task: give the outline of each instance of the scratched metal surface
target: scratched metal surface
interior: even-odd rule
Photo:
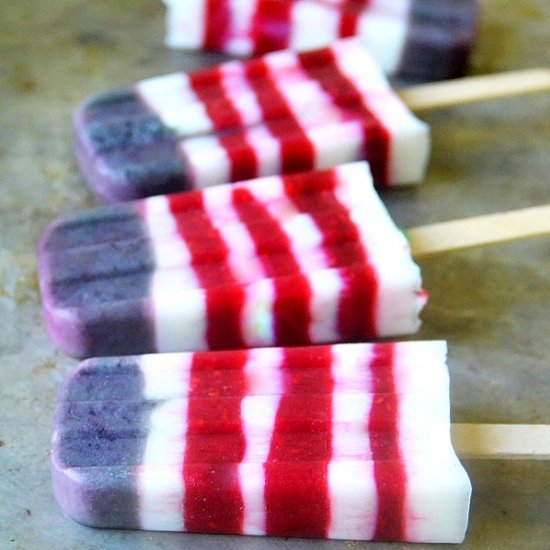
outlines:
[[[406,548],[413,545],[204,536],[180,534],[92,530],[63,517],[52,498],[49,473],[49,451],[54,403],[60,381],[77,363],[54,349],[44,330],[37,287],[34,248],[43,226],[58,215],[94,205],[78,173],[72,150],[70,125],[72,109],[86,96],[153,75],[215,63],[223,57],[169,51],[163,47],[163,6],[157,0],[42,0],[3,0],[0,4],[0,503],[0,549],[198,548],[283,549]],[[525,423],[550,422],[550,350],[548,305],[550,301],[550,238],[537,239],[442,255],[420,262],[431,297],[419,338],[444,338],[449,341],[454,421]],[[387,192],[382,195],[397,222],[404,227],[453,218],[550,202],[550,94],[443,110],[424,117],[433,127],[433,156],[426,181],[418,188]],[[465,549],[545,548],[550,540],[550,468],[545,462],[465,462],[475,488]],[[471,66],[474,74],[546,65],[550,59],[550,0],[484,0],[478,46]]]

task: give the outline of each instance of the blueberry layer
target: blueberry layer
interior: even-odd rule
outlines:
[[[120,399],[136,400],[141,399],[143,392],[143,379],[140,368],[140,360],[136,357],[117,357],[111,358],[94,359],[83,363],[74,373],[69,384],[64,388],[63,401],[110,400],[114,401]]]
[[[54,490],[61,507],[70,513],[74,519],[86,524],[107,527],[139,527],[139,502],[136,477],[128,466],[142,463],[146,440],[138,437],[125,437],[122,444],[115,445],[117,438],[113,438],[108,429],[114,422],[123,423],[129,435],[137,432],[148,426],[150,406],[144,403],[133,408],[130,415],[120,416],[120,407],[96,405],[88,410],[88,416],[84,410],[77,411],[78,403],[65,401],[65,397],[78,395],[84,399],[96,399],[98,388],[82,384],[83,380],[78,371],[63,386],[57,408],[55,425],[56,435],[52,457]],[[129,394],[138,395],[143,393],[143,380],[139,375],[125,381]],[[76,439],[62,436],[75,425],[87,431],[86,435]]]
[[[48,258],[50,272],[52,276],[50,283],[57,284],[99,279],[151,272],[155,267],[153,254],[148,241],[143,238],[109,242],[84,247],[74,248],[64,251],[51,251]]]
[[[128,466],[141,464],[144,442],[148,433],[147,419],[154,404],[152,402],[123,400],[125,401],[88,401],[63,403],[62,408],[63,423],[57,427],[59,444],[59,460],[63,463],[75,467],[114,466]]]
[[[177,146],[178,141],[174,133],[161,122],[141,101],[136,93],[128,89],[106,93],[86,101],[77,111],[74,122],[77,158],[82,172],[98,195],[107,201],[130,200],[156,194],[171,193],[188,188],[187,179]]]
[[[470,53],[474,45],[478,12],[477,2],[473,0],[457,0],[453,2],[441,2],[441,0],[415,0],[411,8],[408,36],[401,62],[400,68],[396,77],[401,80],[420,81],[440,80],[462,76],[466,69]]]
[[[143,236],[142,222],[134,206],[130,204],[104,206],[100,208],[84,210],[59,219],[49,226],[44,234],[40,244],[40,252],[45,253],[58,250],[65,250],[98,243],[111,241],[114,236],[121,239],[139,238]]]

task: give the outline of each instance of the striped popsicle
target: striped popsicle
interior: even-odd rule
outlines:
[[[164,0],[167,7],[166,45],[175,48],[215,50],[235,55],[256,55],[287,48],[300,51],[326,46],[338,39],[351,36],[359,36],[386,73],[401,79],[417,80],[438,80],[463,76],[475,38],[478,10],[477,0]]]
[[[367,163],[359,162],[323,171],[269,177],[187,193],[147,198],[137,202],[92,209],[55,221],[45,232],[39,246],[39,275],[45,315],[50,335],[59,348],[75,356],[91,356],[358,341],[377,337],[414,333],[419,327],[419,313],[426,301],[418,266],[412,261],[407,240],[395,226],[373,187]]]
[[[450,441],[449,392],[444,341],[376,344],[351,344],[298,348],[276,348],[141,356],[87,360],[67,378],[59,397],[55,423],[52,458],[54,492],[62,509],[75,520],[91,526],[213,533],[424,542],[461,542],[466,529],[471,488],[468,477],[455,455]]]
[[[75,142],[80,168],[94,192],[106,202],[135,199],[257,177],[328,168],[346,162],[368,159],[377,185],[394,185],[422,180],[430,150],[428,127],[414,116],[390,87],[381,71],[365,48],[356,39],[345,39],[322,49],[300,54],[287,50],[268,54],[255,60],[227,62],[213,68],[152,78],[127,89],[108,93],[86,100],[75,114]]]

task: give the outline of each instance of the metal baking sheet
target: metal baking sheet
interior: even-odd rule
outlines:
[[[160,0],[42,0],[2,0],[0,10],[0,549],[198,548],[281,549],[409,548],[403,544],[298,540],[96,530],[81,526],[63,516],[52,497],[49,468],[49,451],[56,392],[61,381],[77,362],[55,350],[45,333],[37,286],[35,246],[43,227],[55,217],[95,204],[78,173],[72,149],[71,116],[76,104],[89,95],[154,75],[218,63],[224,56],[169,51],[163,46],[164,8]],[[550,349],[548,305],[550,301],[550,238],[541,238],[439,255],[420,262],[432,298],[423,316],[424,325],[417,338],[443,338],[449,341],[454,422],[550,423]],[[383,197],[397,222],[403,227],[550,202],[550,94],[537,95],[441,110],[422,117],[432,125],[433,154],[427,179],[419,187],[383,192]],[[478,461],[465,461],[474,486],[469,530],[463,549],[545,548],[550,540],[550,468],[546,462]],[[550,0],[484,0],[479,39],[470,71],[476,74],[548,65],[550,54]]]

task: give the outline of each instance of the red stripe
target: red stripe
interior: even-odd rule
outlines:
[[[338,313],[338,329],[341,340],[349,342],[362,340],[377,337],[376,315],[378,280],[375,269],[368,264],[341,269],[340,273],[343,284]]]
[[[357,34],[357,25],[360,17],[363,11],[366,10],[371,2],[370,0],[347,0],[340,5],[338,9],[341,13],[341,18],[339,28],[339,37],[348,37]]]
[[[226,41],[231,20],[231,14],[228,0],[207,0],[205,7],[205,17],[204,22],[205,26],[203,43],[205,48],[216,50],[222,50],[225,46]]]
[[[285,190],[285,194],[292,198],[297,195],[306,195],[313,194],[324,191],[334,191],[337,184],[337,179],[333,176],[335,169],[330,169],[280,176]]]
[[[361,122],[363,131],[363,148],[364,158],[369,161],[374,179],[380,186],[388,183],[388,175],[391,135],[378,118],[368,108],[363,102],[363,98],[349,79],[340,72],[334,52],[329,48],[315,51],[315,56],[299,56],[300,63],[305,71],[313,78],[319,81],[325,92],[329,94],[335,103],[342,106],[342,97],[346,98],[345,108],[351,118],[357,119]]]
[[[233,194],[233,202],[240,219],[246,226],[256,246],[262,252],[259,257],[264,269],[266,276],[273,278],[275,293],[273,308],[273,322],[275,338],[274,345],[287,345],[310,343],[309,328],[311,320],[310,308],[311,298],[311,289],[308,280],[300,274],[300,267],[293,255],[290,241],[282,229],[279,222],[273,218],[262,204],[258,202],[247,189],[234,189]],[[264,246],[266,234],[269,236],[269,243],[273,248],[267,251]],[[288,279],[280,278],[294,275],[288,285]],[[272,254],[276,250],[283,253]]]
[[[382,424],[390,434],[394,434],[394,437],[371,437],[371,446],[374,463],[374,473],[377,490],[378,500],[376,524],[374,539],[395,541],[404,540],[405,532],[404,506],[407,489],[407,478],[398,438],[399,430],[399,396],[396,391],[393,369],[395,358],[395,346],[386,344],[375,347],[375,353],[370,366],[373,373],[373,391],[378,394],[389,389],[390,393],[383,395],[375,395],[369,418],[369,434],[375,434]]]
[[[238,188],[232,192],[234,208],[240,220],[245,226],[256,246],[265,274],[269,277],[276,277],[299,273],[301,268],[291,253],[292,248],[289,239],[282,229],[280,223],[272,217],[264,205],[260,203],[248,189]],[[274,252],[287,252],[287,255],[277,255],[277,261],[273,261]]]
[[[300,432],[299,437],[290,437],[285,428],[285,419],[293,414],[296,416],[296,404],[290,395],[294,390],[295,378],[285,376],[285,392],[282,396],[276,416],[269,454],[265,467],[266,533],[280,536],[326,537],[330,519],[330,501],[328,485],[328,463],[332,454],[332,436],[330,428],[323,432],[317,430]],[[331,373],[332,356],[330,347],[325,347],[318,350],[318,366],[323,366],[319,373],[318,388],[321,393],[317,396],[316,417],[323,419],[324,425],[330,426],[332,419],[332,393],[334,386]],[[290,371],[293,369],[293,360],[301,357],[286,353],[283,368]]]
[[[323,235],[322,245],[326,254],[330,256],[327,259],[328,264],[333,265],[365,264],[368,260],[365,250],[361,247],[340,249],[336,248],[328,248],[327,244],[335,240],[335,235],[342,234],[346,240],[359,241],[360,237],[356,225],[350,218],[349,211],[337,198],[334,192],[338,185],[338,173],[335,169],[318,175],[314,178],[324,188],[331,189],[312,194],[295,194],[291,198],[297,209],[311,216],[317,228]],[[310,178],[311,176],[306,175],[301,178]],[[355,254],[350,256],[350,252]]]
[[[202,209],[192,215],[174,217],[178,232],[193,257],[191,262],[201,287],[207,289],[215,287],[215,291],[206,293],[207,328],[206,340],[210,349],[218,349],[244,347],[244,342],[241,331],[241,316],[245,298],[243,289],[237,285],[227,263],[228,250],[219,232],[205,213],[202,195],[196,195]],[[223,253],[223,261],[210,262],[206,261],[203,244],[196,238],[197,232],[202,236],[203,242],[207,242],[216,252],[217,260]]]
[[[331,376],[332,366],[332,362],[327,361],[327,355],[332,354],[332,347],[328,346],[310,346],[308,347],[290,347],[285,349],[284,353],[285,359],[281,367],[285,390],[287,394],[301,395],[320,394],[333,391],[333,382]]]
[[[298,209],[311,215],[323,236],[323,248],[328,257],[326,262],[331,266],[346,266],[357,265],[361,268],[343,271],[344,288],[339,305],[338,328],[340,336],[347,341],[359,340],[365,337],[372,337],[376,335],[376,298],[378,285],[375,271],[370,267],[367,252],[363,246],[328,247],[341,236],[340,242],[351,241],[357,243],[361,240],[356,226],[350,218],[348,209],[338,201],[332,190],[306,195],[296,194],[291,198]],[[318,179],[331,181],[331,185],[323,184],[328,188],[335,189],[338,183],[336,170],[324,172]],[[330,212],[331,216],[326,216],[326,212]]]
[[[212,397],[241,395],[245,394],[245,382],[242,371],[243,367],[248,359],[248,350],[225,350],[220,352],[213,351],[207,352],[198,352],[194,354],[192,367],[189,377],[189,392],[194,396]]]
[[[255,13],[253,17],[251,28],[251,34],[253,42],[255,55],[287,48],[289,43],[291,14],[292,6],[293,2],[276,0],[257,0]]]
[[[241,419],[241,400],[245,392],[244,367],[247,355],[240,354],[232,357],[240,362],[236,370],[240,373],[240,397],[231,399],[195,399],[195,395],[203,395],[211,390],[211,380],[207,378],[195,378],[197,382],[188,402],[188,428],[183,469],[183,476],[185,491],[183,510],[186,530],[192,532],[229,533],[242,533],[243,523],[243,502],[238,471],[238,464],[243,459],[246,445]],[[193,357],[191,375],[193,379],[196,370],[201,371],[204,367],[204,356]],[[231,432],[231,437],[219,437],[225,432]]]
[[[310,170],[314,168],[315,154],[315,149],[304,130],[295,117],[287,101],[277,90],[277,75],[266,74],[267,85],[254,89],[257,101],[262,111],[262,116],[265,124],[271,133],[279,142],[280,150],[281,172],[286,173]],[[253,75],[249,73],[249,67],[245,64],[245,72],[253,88],[254,86]],[[280,114],[280,118],[270,119],[268,115],[274,111]]]
[[[255,150],[248,142],[245,133],[242,128],[243,122],[239,112],[235,107],[232,101],[225,96],[225,91],[222,85],[223,72],[217,71],[218,78],[210,77],[208,85],[204,86],[203,79],[199,76],[195,81],[194,73],[190,73],[190,80],[193,90],[206,109],[208,115],[211,120],[220,145],[224,148],[229,158],[231,167],[230,180],[234,181],[257,177],[257,155]]]
[[[202,191],[191,191],[187,192],[184,192],[167,195],[166,198],[170,210],[174,215],[180,212],[190,210],[190,211],[197,210],[201,210],[203,206],[203,197]],[[157,199],[145,199],[143,204],[145,204],[149,201],[153,201]]]

